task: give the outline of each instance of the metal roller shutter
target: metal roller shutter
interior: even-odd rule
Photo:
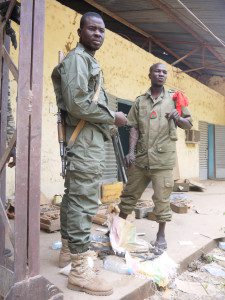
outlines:
[[[215,160],[216,174],[216,178],[219,179],[225,179],[225,126],[219,125],[215,125]]]
[[[106,160],[105,165],[106,166],[103,172],[103,176],[102,181],[105,182],[112,182],[117,180],[117,175],[118,173],[117,168],[116,159],[113,146],[112,141],[109,141],[105,143]],[[117,99],[115,96],[108,94],[107,94],[109,101],[108,106],[111,110],[116,111],[117,111]]]
[[[207,180],[208,176],[208,123],[200,121],[199,124],[200,137],[199,148],[199,179],[202,180]]]

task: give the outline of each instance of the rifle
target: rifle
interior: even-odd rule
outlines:
[[[57,118],[58,136],[58,140],[60,148],[61,166],[61,171],[60,175],[64,178],[65,178],[66,166],[66,140],[65,121],[65,115],[63,110],[59,109],[58,108]]]
[[[119,176],[126,185],[127,182],[127,178],[125,165],[124,158],[124,154],[120,138],[118,130],[114,127],[110,130],[110,132],[111,136],[113,145],[116,158],[118,169]]]

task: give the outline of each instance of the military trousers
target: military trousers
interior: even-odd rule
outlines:
[[[62,200],[60,213],[61,229],[62,238],[67,239],[71,253],[75,254],[84,252],[88,250],[90,242],[90,234],[92,223],[92,217],[97,213],[99,197],[99,184],[102,177],[102,172],[104,167],[105,153],[103,135],[97,128],[90,124],[86,124],[79,134],[72,148],[67,150],[67,167],[65,181],[65,192]],[[68,137],[70,137],[74,128],[67,130]]]
[[[172,215],[171,213],[169,197],[172,191],[174,182],[173,181],[173,175],[172,170],[154,170],[142,168],[134,165],[129,168],[128,173],[128,181],[122,193],[121,198],[121,202],[119,205],[121,211],[126,214],[130,214],[134,210],[136,205],[142,194],[148,186],[151,181],[154,193],[152,197],[154,204],[154,208],[153,212],[154,220],[159,223],[162,222],[167,222],[171,220]]]

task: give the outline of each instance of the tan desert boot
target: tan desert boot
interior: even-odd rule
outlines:
[[[62,247],[60,251],[59,258],[59,267],[62,268],[63,268],[68,265],[71,261],[70,255],[70,251],[68,245],[68,241],[65,239],[61,238],[62,243]]]
[[[90,267],[89,261],[93,262],[90,251],[78,254],[71,254],[71,270],[68,277],[68,283],[67,287],[70,289],[81,292],[85,292],[92,295],[101,296],[107,296],[112,294],[113,290],[111,286],[102,278],[98,276],[94,270]]]

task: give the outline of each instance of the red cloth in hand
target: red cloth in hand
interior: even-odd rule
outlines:
[[[180,116],[182,115],[182,107],[187,107],[189,102],[187,98],[182,92],[178,91],[176,92],[175,92],[172,98],[175,102],[176,104],[176,108]]]

